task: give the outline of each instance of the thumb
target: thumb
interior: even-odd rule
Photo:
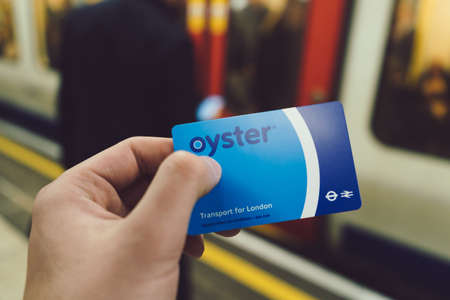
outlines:
[[[131,222],[138,226],[139,230],[146,230],[149,235],[156,238],[167,239],[180,242],[180,248],[182,247],[187,230],[189,220],[193,207],[198,199],[207,193],[219,182],[221,175],[221,167],[216,161],[209,157],[204,156],[200,157],[183,151],[177,151],[166,158],[160,166],[152,182],[144,195],[129,217]]]

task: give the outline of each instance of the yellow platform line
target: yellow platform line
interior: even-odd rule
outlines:
[[[277,278],[265,271],[249,263],[235,255],[223,249],[208,241],[205,241],[206,250],[201,260],[203,262],[220,272],[228,276],[241,283],[248,288],[270,299],[289,300],[314,300],[315,298],[287,283]],[[4,137],[0,136],[0,153],[52,180],[59,176],[65,170],[62,166]]]
[[[0,152],[19,163],[28,167],[31,169],[52,180],[59,176],[64,170],[62,166],[40,155],[17,144],[4,137],[0,136]]]
[[[209,241],[205,241],[205,252],[202,257],[201,261],[232,278],[260,294],[270,299],[285,300],[312,300],[316,299],[308,294],[279,279],[267,272],[251,264],[239,257],[231,253],[220,248]]]

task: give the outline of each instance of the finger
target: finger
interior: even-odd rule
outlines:
[[[125,215],[132,211],[142,197],[146,191],[151,182],[152,176],[143,176],[137,180],[132,184],[119,193],[120,201],[122,202],[125,209]]]
[[[120,191],[128,186],[141,176],[154,174],[160,164],[169,154],[173,152],[173,145],[172,140],[167,138],[145,137],[134,137],[123,141],[105,150],[76,166],[67,172],[67,176],[72,175],[87,174],[94,174],[105,180],[117,190]]]
[[[239,234],[240,230],[241,229],[236,229],[232,230],[228,230],[219,232],[216,232],[216,234],[221,235],[225,237],[232,237],[238,234]]]
[[[204,251],[204,245],[203,236],[201,235],[197,235],[195,236],[187,236],[186,239],[184,249],[183,251],[184,253],[196,258],[200,258],[202,255]]]
[[[156,234],[170,241],[175,240],[181,251],[189,220],[193,206],[199,198],[209,192],[219,181],[221,174],[221,169],[218,163],[214,160],[208,157],[200,157],[183,151],[179,151],[170,155],[161,165],[154,177],[153,181],[141,200],[129,216],[129,222],[137,226],[136,230],[147,230],[147,234]],[[157,232],[154,228],[158,228]]]

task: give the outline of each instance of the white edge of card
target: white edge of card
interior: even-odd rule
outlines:
[[[306,218],[315,216],[318,204],[320,187],[320,172],[318,159],[314,141],[306,123],[296,107],[282,110],[292,125],[297,135],[303,149],[307,172],[307,189],[305,203],[302,211],[301,218]]]

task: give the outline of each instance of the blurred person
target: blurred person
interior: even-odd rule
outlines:
[[[227,105],[227,109],[238,114],[255,112],[257,109],[257,104],[251,92],[255,76],[255,64],[258,51],[260,44],[263,22],[268,12],[267,7],[263,4],[261,0],[252,0],[241,10],[231,9],[227,40],[227,52],[226,64],[227,62],[226,72],[225,93]]]
[[[59,112],[61,129],[61,138],[64,154],[63,162],[66,167],[70,167],[127,137],[138,135],[170,136],[171,126],[195,120],[195,108],[198,102],[194,82],[193,49],[186,31],[183,18],[182,1],[168,0],[110,0],[71,11],[66,18],[63,34],[61,74],[62,82],[60,92]]]
[[[15,40],[14,34],[14,30],[13,13],[10,0],[0,0],[0,57],[9,58],[17,58],[17,46]]]
[[[45,11],[45,39],[46,57],[48,66],[54,69],[59,69],[61,62],[61,45],[62,33],[61,31],[65,17],[72,5],[70,0],[46,0]]]
[[[421,142],[416,130],[411,129],[415,123],[417,107],[418,97],[416,89],[408,80],[408,73],[410,69],[414,48],[416,31],[415,26],[417,3],[410,1],[400,1],[395,14],[395,19],[386,54],[386,69],[384,73],[386,78],[386,83],[382,85],[381,94],[377,108],[376,118],[383,118],[373,122],[375,125],[375,131],[380,139],[391,144],[401,145],[405,147],[413,147]]]
[[[63,165],[70,167],[130,136],[156,136],[169,137],[171,129],[175,124],[190,122],[195,120],[195,109],[198,102],[194,79],[193,50],[184,22],[183,0],[110,0],[71,11],[66,18],[63,33],[63,43],[61,51],[61,82],[59,109],[61,142],[63,149]],[[183,267],[180,282],[180,295],[188,295],[187,261],[182,260]]]
[[[422,140],[422,144],[427,151],[447,156],[450,156],[450,77],[448,73],[444,68],[442,63],[435,61],[422,73],[419,79],[419,92],[421,96],[420,101],[417,105],[418,107],[417,124],[418,128],[417,130]]]
[[[267,28],[262,37],[258,51],[258,55],[256,63],[255,78],[253,89],[254,98],[258,104],[258,110],[263,111],[288,107],[294,105],[297,92],[297,85],[300,63],[301,52],[303,46],[302,41],[304,33],[305,21],[305,5],[296,0],[288,0],[285,8],[279,19],[272,28]]]
[[[24,300],[81,299],[85,300],[118,299],[156,299],[160,300],[175,299],[179,269],[178,262],[183,251],[195,257],[201,256],[204,248],[202,236],[186,236],[191,211],[197,200],[212,189],[221,178],[221,166],[210,157],[201,157],[182,151],[174,152],[171,139],[145,137],[136,137],[124,141],[108,149],[70,169],[40,191],[35,200],[33,210],[33,225],[29,245],[27,276]],[[238,230],[221,233],[227,237],[237,234]]]
[[[414,2],[406,1],[401,1],[396,12],[395,24],[394,24],[389,46],[388,47],[388,65],[387,63],[388,70],[387,75],[389,84],[394,88],[401,89],[406,85],[407,77],[411,62],[413,53],[413,46],[415,42],[415,33],[416,5]]]

